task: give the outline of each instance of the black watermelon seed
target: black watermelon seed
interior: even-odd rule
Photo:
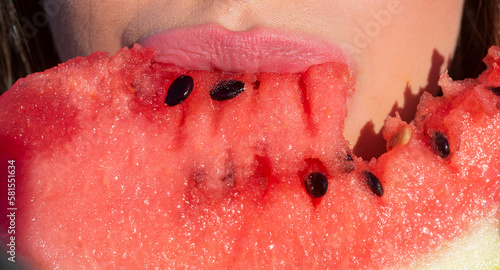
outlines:
[[[343,164],[343,168],[344,172],[349,173],[355,170],[355,164],[353,158],[350,153],[347,153],[344,160]]]
[[[500,96],[500,87],[497,87],[489,86],[488,89],[489,90],[494,94],[497,96]]]
[[[244,91],[245,86],[244,82],[239,81],[235,80],[229,80],[225,81],[222,81],[216,84],[210,92],[210,95],[213,100],[219,101],[223,101],[231,99],[235,97],[239,94]]]
[[[173,81],[168,90],[165,102],[168,106],[174,106],[179,104],[183,102],[191,93],[193,89],[194,83],[192,77],[187,75],[181,75]]]
[[[308,193],[309,194],[310,194],[312,198],[318,198],[322,197],[326,194],[328,187],[328,182],[327,178],[324,173],[319,172],[315,172],[310,174],[309,174],[306,180],[305,181],[305,187]]]
[[[450,152],[449,144],[447,139],[446,136],[439,132],[435,132],[432,136],[433,144],[433,148],[434,150],[440,157],[445,158],[449,156]]]
[[[364,174],[365,179],[367,184],[372,192],[378,196],[380,197],[383,195],[384,191],[381,183],[377,177],[372,173],[368,171],[365,171]]]

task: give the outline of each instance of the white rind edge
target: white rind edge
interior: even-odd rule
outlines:
[[[479,222],[474,227],[471,232],[452,241],[448,244],[444,245],[437,253],[425,256],[411,265],[406,269],[417,269],[434,270],[451,269],[455,270],[464,269],[479,269],[483,270],[494,269],[500,269],[500,222],[498,219],[498,211],[490,217]]]

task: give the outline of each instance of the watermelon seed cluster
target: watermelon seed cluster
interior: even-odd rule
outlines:
[[[167,91],[167,95],[165,99],[165,104],[168,106],[174,106],[180,104],[189,97],[193,89],[194,85],[193,78],[188,75],[181,75],[174,80]],[[225,80],[218,83],[214,86],[210,92],[210,95],[213,100],[220,101],[225,101],[234,98],[245,90],[245,83],[241,81],[235,80]],[[260,85],[259,81],[254,82],[254,88],[258,89]]]
[[[167,91],[167,95],[164,102],[168,106],[174,106],[180,104],[189,97],[194,87],[194,82],[192,77],[188,75],[181,75],[174,80]],[[219,82],[213,87],[209,93],[212,99],[218,101],[225,101],[233,98],[237,96],[245,90],[245,83],[237,80],[224,80]],[[313,198],[320,198],[326,195],[328,188],[328,180],[326,175],[321,172],[311,172],[304,181],[305,188],[308,194]],[[384,193],[382,185],[378,178],[372,172],[366,171],[363,174],[367,185],[373,193],[380,197]],[[440,133],[435,133],[434,138],[436,148],[441,156],[446,156],[450,153],[446,138]],[[346,153],[344,170],[351,173],[355,168],[354,160],[350,153]],[[227,173],[222,181],[235,184],[235,171],[231,169]],[[260,81],[255,81],[253,84],[254,89],[258,89],[260,85]]]

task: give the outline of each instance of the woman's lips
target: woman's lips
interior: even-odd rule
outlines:
[[[325,42],[300,36],[296,34],[285,33],[270,29],[260,28],[242,32],[231,31],[217,25],[210,24],[200,26],[176,28],[152,34],[142,39],[139,43],[143,46],[156,48],[159,54],[156,58],[157,62],[170,63],[190,69],[199,70],[209,70],[213,69],[234,72],[302,72],[307,70],[310,66],[327,62],[344,62],[352,68],[352,62],[339,47]]]

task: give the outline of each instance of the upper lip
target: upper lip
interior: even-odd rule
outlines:
[[[219,70],[233,72],[305,72],[310,66],[327,62],[342,62],[348,64],[352,70],[352,62],[347,55],[339,46],[296,34],[265,28],[260,28],[239,32],[232,31],[215,24],[210,24],[190,27],[175,28],[151,34],[138,41],[143,46],[156,48],[158,54],[155,60],[159,62],[170,63],[189,69],[200,70]]]

